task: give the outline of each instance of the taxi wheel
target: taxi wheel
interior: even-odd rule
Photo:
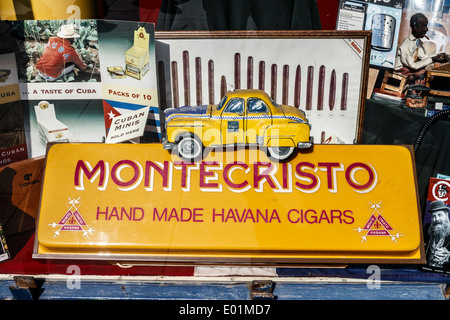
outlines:
[[[203,150],[203,145],[201,141],[198,137],[193,134],[189,134],[181,137],[176,147],[177,153],[180,158],[187,161],[194,162],[202,158]]]
[[[296,149],[293,147],[267,147],[267,151],[269,158],[270,158],[276,161],[286,161],[290,159],[294,154]]]

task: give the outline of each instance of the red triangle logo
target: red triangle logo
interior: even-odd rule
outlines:
[[[105,128],[107,132],[109,131],[113,118],[121,115],[121,113],[119,112],[106,101],[103,101],[104,116],[105,124]]]

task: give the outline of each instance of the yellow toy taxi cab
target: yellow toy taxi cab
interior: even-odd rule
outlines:
[[[163,147],[167,150],[174,150],[181,159],[188,161],[196,161],[203,158],[203,151],[205,147],[213,147],[235,145],[255,145],[266,150],[269,157],[275,161],[286,161],[294,155],[298,148],[308,148],[312,146],[314,138],[310,136],[311,126],[303,111],[292,106],[276,104],[265,91],[254,89],[235,89],[227,92],[218,105],[189,106],[165,109],[166,135],[163,139]]]

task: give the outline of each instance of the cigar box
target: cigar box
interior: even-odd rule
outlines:
[[[110,66],[112,67],[107,67],[107,71],[111,78],[114,79],[126,78],[127,77],[125,73],[122,68],[123,67],[117,66]]]
[[[8,253],[13,258],[26,244],[35,231],[36,223],[36,219],[38,215],[41,191],[41,187],[42,177],[45,165],[45,156],[27,159],[6,165],[0,169],[0,201],[1,208],[0,213],[0,261],[8,257]]]
[[[4,236],[2,227],[0,224],[0,261],[8,260],[11,258],[6,241],[5,237]]]
[[[0,69],[0,82],[6,82],[6,81],[11,73],[11,71],[10,70]]]
[[[140,80],[149,70],[149,39],[150,37],[143,27],[141,27],[134,32],[134,45],[130,49],[126,51],[125,55],[126,69],[126,74],[130,76]]]
[[[46,101],[42,101],[38,103],[38,105],[34,106],[35,110],[36,118],[38,123],[39,129],[39,134],[41,143],[45,146],[48,142],[52,142],[61,141],[59,142],[67,141],[69,136],[69,131],[68,127],[57,119],[56,117],[54,105]]]

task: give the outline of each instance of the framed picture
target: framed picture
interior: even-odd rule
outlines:
[[[337,143],[348,144],[359,143],[362,132],[371,39],[371,31],[218,31],[214,32],[195,31],[191,32],[155,32],[156,60],[160,103],[161,109],[191,105],[217,104],[228,89],[260,89],[268,93],[276,103],[292,105],[305,111],[312,126],[311,134],[314,138],[315,143]]]
[[[383,1],[371,0],[339,0],[338,17],[336,23],[336,30],[372,30],[370,61],[371,66],[389,68],[393,68],[397,51],[398,36],[402,20],[402,11],[404,0],[387,0]]]

